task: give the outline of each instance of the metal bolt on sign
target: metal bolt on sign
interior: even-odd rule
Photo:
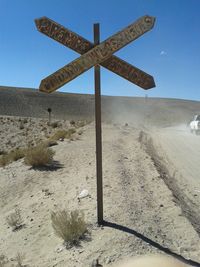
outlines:
[[[51,93],[72,80],[92,67],[94,67],[95,93],[95,114],[96,136],[96,161],[97,183],[97,218],[99,226],[103,224],[103,193],[102,170],[102,148],[101,125],[101,97],[100,74],[100,65],[117,74],[131,82],[146,90],[155,87],[154,78],[150,75],[117,57],[112,55],[117,51],[131,42],[135,40],[153,28],[155,22],[155,18],[147,15],[140,18],[135,22],[131,24],[127,27],[100,43],[99,24],[94,24],[94,43],[87,40],[82,37],[50,19],[46,17],[43,17],[35,20],[36,26],[39,31],[51,38],[68,47],[81,54],[81,56],[52,74],[42,80],[39,89],[41,92]]]

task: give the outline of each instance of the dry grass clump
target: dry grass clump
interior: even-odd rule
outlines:
[[[76,130],[77,129],[71,128],[67,130],[66,138],[70,139],[75,132],[76,134]]]
[[[5,255],[1,254],[0,257],[0,267],[7,267],[5,266],[11,267],[15,267],[13,266],[20,267],[28,267],[28,265],[23,264],[24,259],[24,255],[18,252],[15,258],[11,259],[12,262],[13,260],[16,261],[17,264],[15,265],[11,264],[11,263]]]
[[[76,127],[79,128],[83,127],[91,123],[93,121],[87,120],[81,120],[76,122]]]
[[[60,139],[64,139],[66,137],[67,133],[67,131],[65,130],[59,130],[55,132],[50,138],[51,140],[55,140],[56,141]]]
[[[0,167],[4,167],[10,163],[10,160],[7,154],[3,155],[0,157]]]
[[[9,155],[11,159],[11,161],[16,161],[24,157],[26,152],[26,149],[18,148],[14,150],[9,153]]]
[[[24,124],[28,123],[28,118],[24,118],[23,121]]]
[[[43,144],[41,144],[34,147],[31,147],[27,150],[24,161],[25,161],[26,164],[31,166],[34,167],[40,167],[45,166],[52,163],[53,159],[53,157],[55,153],[54,151]]]
[[[0,155],[5,155],[6,154],[5,150],[1,150],[0,148]]]
[[[16,161],[24,157],[26,152],[26,149],[18,148],[17,148],[13,150],[7,154],[3,154],[0,158],[0,167],[4,167],[14,161]]]
[[[49,139],[47,140],[46,140],[42,143],[47,147],[51,147],[59,144],[56,142],[58,141]]]
[[[75,126],[76,122],[73,120],[71,120],[70,123],[71,126]]]
[[[61,123],[58,121],[50,123],[50,125],[52,128],[56,128],[61,126]]]
[[[76,127],[80,128],[78,127],[85,127],[83,126],[87,125],[87,121],[77,121],[76,123]]]
[[[59,210],[61,211],[52,212],[51,215],[52,226],[54,230],[58,237],[62,238],[64,241],[65,245],[77,245],[80,239],[83,238],[87,230],[87,226],[84,219],[84,213],[77,210],[69,212],[66,210]]]
[[[12,227],[13,231],[17,230],[21,228],[23,224],[23,219],[22,221],[21,213],[20,209],[16,208],[14,212],[13,212],[6,218],[8,225]]]
[[[24,259],[24,255],[18,252],[15,258],[16,263],[17,261],[17,266],[15,267],[23,267],[27,266],[23,264]]]
[[[56,141],[60,139],[66,139],[64,138],[70,139],[72,136],[76,131],[74,128],[71,128],[67,130],[59,130],[54,133],[55,134],[51,136],[50,139],[50,140],[54,140]]]
[[[7,259],[5,255],[1,254],[0,257],[0,267],[4,267],[6,265],[7,261]]]

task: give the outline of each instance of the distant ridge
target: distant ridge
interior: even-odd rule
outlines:
[[[38,117],[43,118],[48,116],[47,108],[52,108],[52,114],[54,118],[60,118],[64,119],[80,117],[89,118],[93,113],[93,101],[94,97],[92,95],[88,95],[68,94],[57,92],[50,94],[43,93],[38,90],[30,88],[26,88],[10,87],[0,86],[0,115],[22,116],[27,117]]]
[[[35,89],[3,86],[0,86],[0,115],[31,117],[48,118],[47,108],[51,108],[53,118],[58,119],[94,119],[94,95],[84,94],[77,94],[57,92],[50,94],[42,93]],[[185,123],[196,113],[200,113],[200,102],[196,101],[164,98],[154,98],[132,97],[102,96],[102,114],[103,120],[110,122],[135,122],[140,123],[144,121],[154,125],[159,125],[166,126],[170,124],[181,123]]]

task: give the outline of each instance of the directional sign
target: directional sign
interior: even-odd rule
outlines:
[[[77,34],[73,32],[54,21],[46,17],[41,17],[43,18],[36,19],[35,22],[38,30],[49,37],[68,47],[81,54],[84,54],[94,47],[94,44]],[[155,86],[154,80],[152,76],[148,74],[128,63],[115,56],[111,56],[109,59],[101,63],[102,66],[117,74],[122,77],[139,86],[145,89],[149,89]]]
[[[54,91],[75,78],[92,67],[101,63],[105,61],[110,58],[112,54],[139,37],[143,34],[150,30],[154,26],[155,18],[148,16],[142,17],[134,23],[130,25],[124,29],[93,48],[87,52],[77,59],[65,66],[46,78],[41,81],[40,87],[40,91],[50,93]]]
[[[96,138],[96,162],[97,184],[97,214],[98,224],[100,225],[104,224],[103,215],[103,191],[102,168],[102,145],[101,122],[101,97],[100,74],[100,68],[99,64],[145,89],[153,88],[155,85],[153,77],[120,59],[112,55],[121,48],[151,29],[154,26],[155,18],[148,16],[144,16],[123,30],[117,33],[100,44],[99,24],[94,24],[94,44],[75,33],[67,29],[53,21],[45,17],[35,20],[38,30],[48,36],[81,54],[82,56],[62,68],[53,74],[41,81],[40,88],[41,91],[49,93],[54,91],[66,83],[70,81],[82,73],[94,66],[95,90],[95,116]]]

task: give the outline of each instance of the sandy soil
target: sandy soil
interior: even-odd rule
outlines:
[[[104,217],[106,224],[102,227],[96,227],[96,187],[95,164],[95,139],[94,124],[84,126],[84,131],[79,140],[73,141],[66,140],[53,147],[56,153],[54,157],[63,167],[52,170],[45,169],[41,170],[32,169],[24,164],[23,159],[20,160],[0,169],[0,216],[1,220],[0,237],[0,253],[6,256],[10,262],[6,266],[12,263],[16,266],[15,257],[18,252],[24,254],[24,264],[31,266],[66,266],[73,267],[78,266],[82,267],[91,266],[92,261],[97,258],[103,266],[112,264],[132,256],[147,254],[157,254],[164,253],[165,248],[186,258],[196,261],[200,261],[200,241],[197,233],[189,220],[183,213],[181,208],[175,200],[172,192],[168,187],[157,170],[152,159],[138,141],[140,130],[130,126],[114,125],[103,124],[103,166],[104,188]],[[60,208],[65,208],[69,210],[80,209],[84,211],[90,234],[86,240],[80,242],[80,246],[69,249],[65,249],[62,244],[62,240],[57,237],[53,231],[50,218],[51,211]],[[16,207],[20,209],[25,227],[15,232],[8,226],[6,218]],[[78,201],[77,196],[84,189],[89,190],[89,196]]]

